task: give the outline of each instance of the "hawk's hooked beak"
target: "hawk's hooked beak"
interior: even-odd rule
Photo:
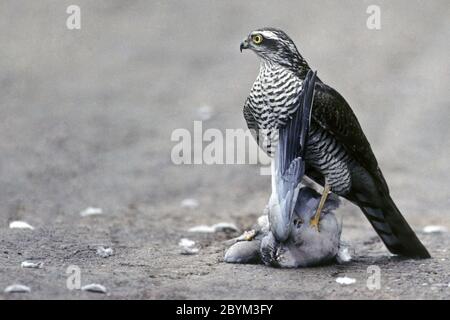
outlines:
[[[240,48],[241,53],[243,49],[248,49],[249,45],[248,41],[249,40],[245,39],[241,42],[240,47]]]

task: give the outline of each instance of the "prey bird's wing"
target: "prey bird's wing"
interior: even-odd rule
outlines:
[[[299,100],[299,105],[292,117],[287,123],[285,127],[279,129],[279,141],[277,154],[277,158],[279,165],[279,175],[283,180],[287,181],[298,182],[292,176],[295,171],[297,159],[301,159],[304,163],[304,157],[306,146],[306,140],[308,135],[311,117],[312,107],[314,95],[314,89],[316,76],[316,72],[310,70],[304,80],[302,84],[301,98]]]
[[[302,85],[301,97],[296,111],[288,122],[285,127],[279,129],[279,136],[277,150],[275,158],[275,176],[275,190],[277,198],[278,206],[274,206],[269,215],[271,230],[277,240],[282,241],[286,240],[289,234],[294,210],[301,181],[305,173],[305,163],[304,158],[306,142],[309,130],[316,77],[316,72],[309,71]]]

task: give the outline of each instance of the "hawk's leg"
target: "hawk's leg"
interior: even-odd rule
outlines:
[[[318,232],[319,230],[319,224],[321,213],[322,210],[326,200],[330,191],[330,187],[326,182],[324,188],[318,207],[314,216],[311,220],[310,222],[310,226],[313,228],[316,228]]]

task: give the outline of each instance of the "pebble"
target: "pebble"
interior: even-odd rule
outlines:
[[[94,215],[99,215],[103,214],[103,210],[101,208],[89,207],[79,213],[83,217]]]
[[[201,225],[193,227],[188,230],[188,232],[209,233],[221,232],[221,231],[225,232],[228,231],[235,232],[239,232],[239,229],[234,224],[225,222],[220,222],[222,223],[218,223],[211,226],[205,225]]]
[[[195,245],[195,241],[189,240],[191,239],[183,238],[179,241],[179,245],[185,247],[191,247]]]
[[[102,258],[106,258],[112,256],[114,253],[113,249],[109,247],[106,248],[102,246],[101,246],[97,248],[97,255],[101,256]]]
[[[442,233],[447,232],[447,228],[443,226],[435,225],[428,225],[423,228],[423,232],[426,233]]]
[[[187,255],[197,254],[199,251],[199,249],[195,247],[195,243],[196,242],[186,238],[182,238],[179,242],[178,245],[182,247],[182,252],[180,253]]]
[[[198,225],[200,226],[195,226],[189,229],[188,228],[188,232],[208,233],[213,233],[215,232],[215,228],[213,226],[203,225]]]
[[[337,279],[336,277],[336,282],[340,284],[348,285],[353,284],[356,282],[356,279],[347,277],[338,277]]]
[[[82,291],[87,291],[96,293],[100,293],[104,294],[108,291],[107,290],[103,285],[93,283],[91,284],[86,285],[81,288]]]
[[[6,293],[28,293],[32,290],[27,286],[19,284],[14,284],[9,286],[3,291]]]
[[[41,269],[43,266],[43,262],[36,262],[28,261],[24,261],[21,263],[21,267],[24,268],[32,268]]]
[[[26,222],[22,221],[13,221],[9,224],[9,228],[14,229],[27,229],[34,230],[34,227],[32,226]]]

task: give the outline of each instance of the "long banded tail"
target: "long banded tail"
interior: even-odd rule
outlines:
[[[366,206],[365,205],[360,207],[384,243],[391,253],[400,255],[411,258],[422,259],[430,258],[431,256],[425,247],[418,238],[398,209],[389,195],[387,195],[382,208],[377,208]]]

